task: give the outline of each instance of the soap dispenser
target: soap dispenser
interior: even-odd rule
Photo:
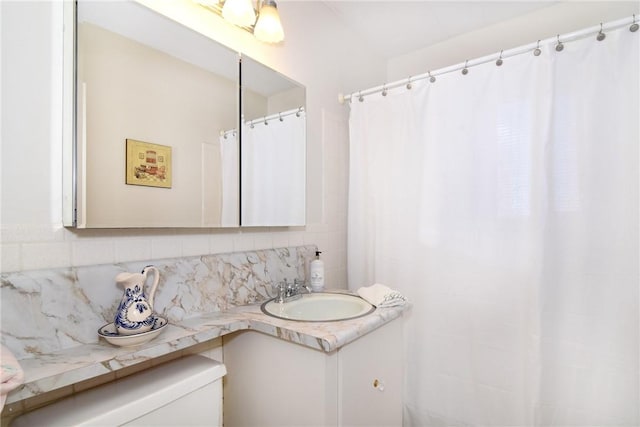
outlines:
[[[321,251],[316,251],[316,258],[311,262],[310,271],[310,276],[311,288],[313,292],[322,292],[324,289],[324,262],[320,258]]]

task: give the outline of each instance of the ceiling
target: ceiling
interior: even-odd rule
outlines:
[[[557,1],[540,0],[536,1],[460,1],[452,0],[446,1],[424,0],[402,1],[328,0],[324,2],[346,26],[351,28],[386,60],[442,41],[463,33],[472,31],[558,3]]]

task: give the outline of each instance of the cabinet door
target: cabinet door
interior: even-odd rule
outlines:
[[[224,379],[224,427],[337,426],[336,382],[337,372],[337,352],[328,354],[254,331],[242,331],[224,337],[223,342],[224,362],[227,369],[227,375]]]
[[[401,319],[397,319],[341,348],[338,353],[339,375],[339,425],[344,426],[402,426],[403,348]]]

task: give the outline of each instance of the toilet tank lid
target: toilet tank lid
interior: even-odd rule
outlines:
[[[110,425],[119,425],[132,420],[161,407],[207,385],[219,380],[226,374],[226,368],[224,364],[199,355],[190,355],[140,372],[104,385],[91,389],[16,418],[10,425],[14,427],[43,425],[49,426],[94,425],[106,422]]]

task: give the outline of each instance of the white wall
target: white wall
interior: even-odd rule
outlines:
[[[328,286],[346,286],[346,161],[348,154],[346,123],[347,108],[337,103],[337,94],[364,85],[374,85],[385,77],[385,63],[377,59],[333,17],[326,7],[316,2],[281,2],[279,8],[287,40],[280,46],[268,46],[258,42],[249,34],[220,21],[211,27],[218,41],[246,54],[289,76],[307,87],[308,132],[307,227],[291,229],[284,228],[229,230],[197,229],[97,230],[76,230],[62,228],[61,158],[62,9],[60,2],[0,2],[2,37],[2,74],[1,233],[1,268],[2,272],[143,260],[317,243],[323,252]]]
[[[515,18],[471,32],[467,33],[389,60],[387,81],[396,81],[456,64],[461,64],[468,60],[494,54],[498,55],[501,50],[507,50],[556,36],[595,26],[602,22],[612,21],[624,18],[631,18],[634,13],[638,16],[640,9],[640,1],[570,1],[551,3],[549,6]]]

